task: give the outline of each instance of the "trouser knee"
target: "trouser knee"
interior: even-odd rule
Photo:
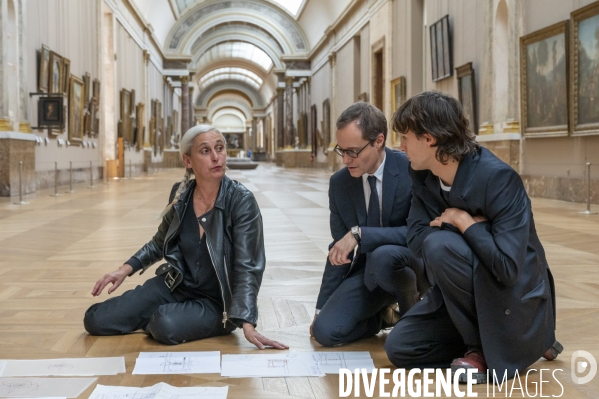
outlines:
[[[84,327],[87,332],[92,335],[112,335],[108,330],[106,323],[106,321],[101,319],[98,315],[97,309],[102,303],[98,303],[91,306],[85,313],[83,321]]]
[[[333,326],[329,323],[323,319],[317,317],[312,328],[312,332],[315,340],[323,346],[328,347],[339,345],[344,343],[344,339],[347,335],[342,328]]]
[[[157,341],[164,344],[171,345],[179,344],[185,342],[185,340],[181,338],[179,330],[181,326],[177,326],[173,318],[158,311],[152,315],[149,322],[146,327],[145,331]]]

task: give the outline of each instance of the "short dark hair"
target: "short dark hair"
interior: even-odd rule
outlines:
[[[468,120],[459,101],[449,95],[435,91],[427,91],[411,97],[394,113],[392,123],[392,129],[401,134],[411,131],[419,138],[428,133],[436,140],[435,146],[437,147],[436,158],[439,162],[445,164],[451,159],[459,162],[463,155],[467,154],[479,147],[475,139],[475,135],[470,130]]]
[[[376,140],[379,134],[383,133],[385,141],[387,136],[387,121],[383,113],[373,105],[365,102],[357,102],[350,106],[341,114],[337,120],[336,125],[337,130],[342,129],[354,121],[357,127],[361,130],[363,139],[371,142]]]

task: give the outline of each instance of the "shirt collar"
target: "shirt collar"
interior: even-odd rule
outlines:
[[[380,165],[376,172],[373,174],[378,180],[382,182],[384,172],[384,168],[386,159],[386,152],[385,152],[383,160]],[[367,178],[372,174],[366,173],[362,175],[363,182],[367,182]]]

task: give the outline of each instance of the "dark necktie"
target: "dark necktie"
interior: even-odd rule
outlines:
[[[368,180],[370,187],[371,191],[370,196],[367,217],[367,227],[381,227],[380,222],[380,209],[378,192],[376,186],[376,182],[377,180],[375,176],[368,176]]]

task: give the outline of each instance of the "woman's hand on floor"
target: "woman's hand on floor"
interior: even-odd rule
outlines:
[[[256,346],[260,349],[264,349],[267,347],[272,347],[276,349],[288,349],[288,346],[273,340],[269,339],[265,337],[255,330],[255,327],[250,323],[243,323],[243,329],[245,337],[248,341]]]
[[[127,276],[133,272],[133,268],[128,264],[124,264],[115,271],[112,272],[105,275],[97,281],[92,291],[92,296],[98,296],[109,283],[112,283],[112,285],[108,290],[108,294],[110,294],[118,288],[122,283]]]

